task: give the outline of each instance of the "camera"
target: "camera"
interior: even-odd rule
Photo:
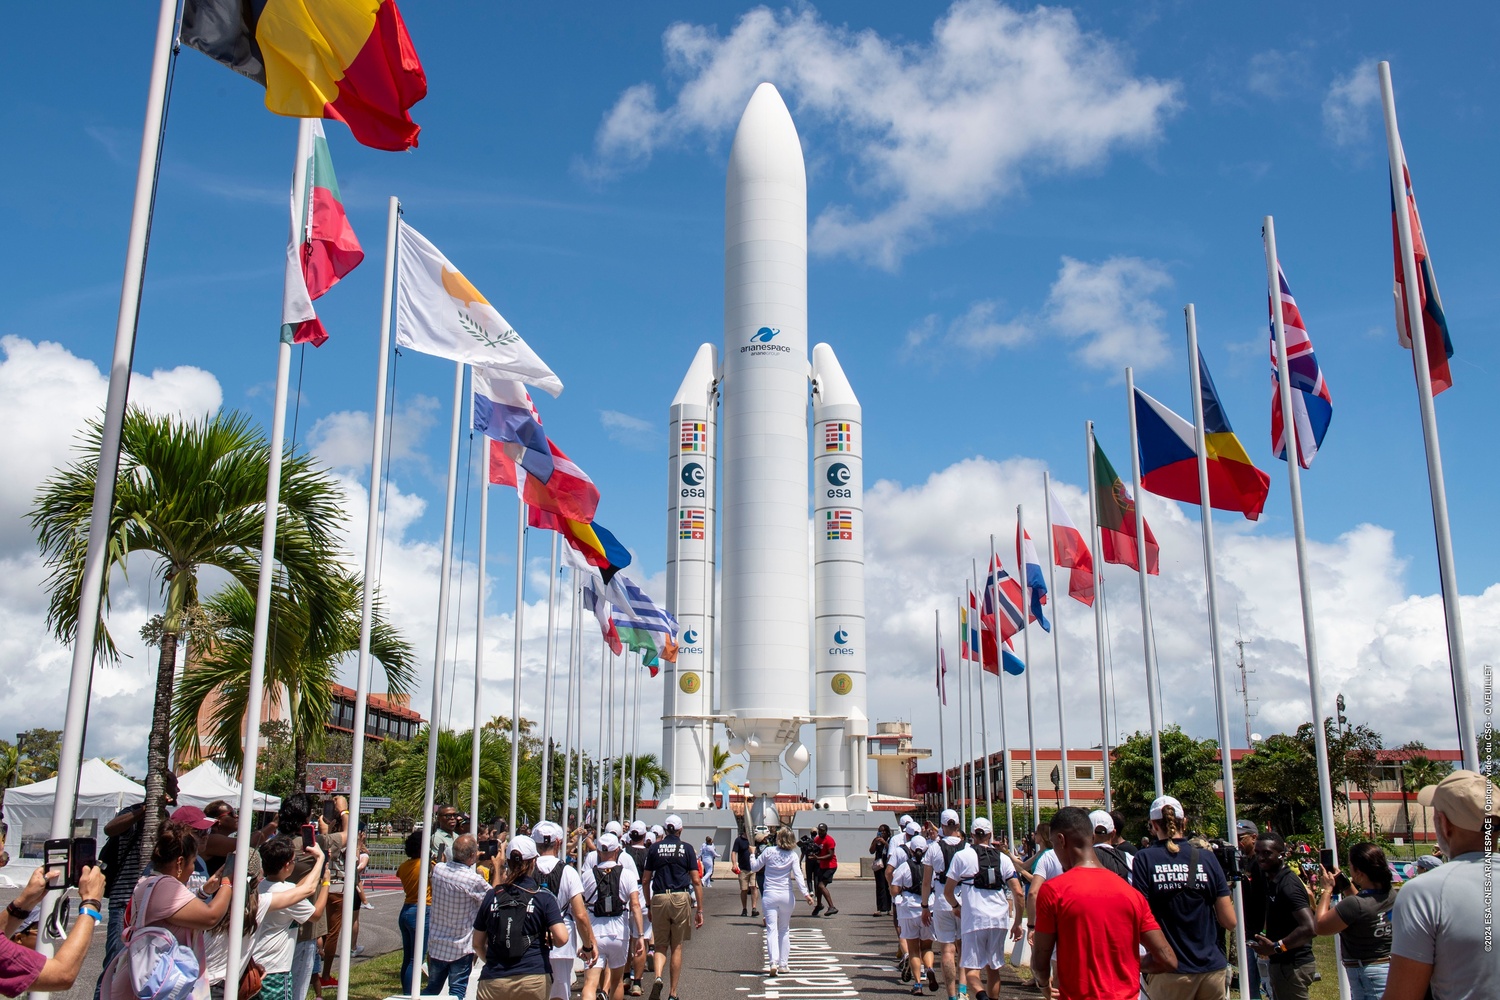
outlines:
[[[59,883],[74,887],[78,885],[84,868],[98,865],[96,839],[84,837],[69,839],[48,839],[44,846],[44,868],[49,880],[54,872],[65,875],[65,882]]]
[[[1249,877],[1248,862],[1240,853],[1237,845],[1232,843],[1223,843],[1214,845],[1213,852],[1226,878],[1230,882],[1247,881]]]

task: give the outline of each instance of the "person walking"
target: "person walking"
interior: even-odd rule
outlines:
[[[742,829],[731,845],[731,857],[733,861],[733,872],[738,879],[741,908],[741,917],[759,915],[758,904],[758,885],[751,868],[753,849],[749,838]]]
[[[969,995],[980,1000],[998,999],[1000,992],[999,971],[1006,963],[1007,940],[1018,941],[1023,933],[1020,917],[1024,909],[1019,877],[1011,861],[993,845],[993,826],[987,818],[975,817],[971,823],[971,842],[954,854],[947,867],[943,891],[948,903],[959,919],[960,963]]]
[[[322,848],[316,842],[305,848],[291,836],[278,836],[265,841],[246,861],[261,869],[262,876],[256,887],[258,899],[253,941],[244,954],[245,959],[253,958],[263,968],[260,1000],[287,1000],[293,988],[292,972],[299,924],[311,919],[316,905],[315,897],[326,897],[326,883],[322,876]],[[290,880],[299,854],[309,855],[313,862],[295,884]],[[227,976],[228,935],[224,933],[219,984],[220,991]],[[214,968],[211,954],[209,965],[211,986]],[[252,915],[248,910],[242,919],[248,924]]]
[[[789,827],[782,827],[778,833],[776,843],[755,856],[752,861],[752,871],[766,873],[761,902],[765,915],[766,975],[789,974],[790,921],[796,899],[792,890],[792,880],[796,882],[799,895],[810,903],[814,902],[802,874],[795,835]]]
[[[1374,843],[1362,842],[1351,846],[1349,853],[1350,872],[1347,878],[1341,873],[1324,869],[1320,874],[1315,911],[1315,932],[1321,936],[1339,935],[1340,957],[1350,988],[1351,1000],[1380,1000],[1385,989],[1390,963],[1392,928],[1390,913],[1395,901],[1392,873],[1383,851]],[[1336,893],[1344,897],[1333,902]]]
[[[1237,922],[1230,886],[1213,852],[1186,842],[1186,816],[1180,802],[1171,796],[1158,797],[1150,806],[1149,824],[1157,843],[1136,854],[1130,881],[1145,899],[1176,957],[1175,971],[1148,974],[1145,989],[1151,1000],[1222,1000],[1228,990],[1228,959],[1219,945],[1220,929],[1233,930]],[[1102,862],[1108,848],[1095,847]],[[1095,813],[1093,819],[1107,814]]]
[[[478,1000],[548,1000],[551,969],[548,959],[549,947],[567,945],[568,929],[555,896],[537,882],[535,864],[540,852],[530,836],[516,835],[507,842],[507,860],[501,883],[488,891],[473,920],[472,951],[484,960],[476,990]]]
[[[1255,932],[1249,946],[1269,964],[1265,980],[1276,1000],[1308,1000],[1310,987],[1317,977],[1317,967],[1311,944],[1315,934],[1314,916],[1302,879],[1286,862],[1285,842],[1279,833],[1268,830],[1258,836],[1255,846],[1256,873],[1250,884],[1250,894],[1256,899],[1253,907],[1247,902],[1247,912],[1253,911],[1264,924],[1247,926],[1247,934]]]
[[[536,861],[537,881],[556,897],[568,929],[568,942],[550,948],[549,959],[551,966],[551,1000],[568,1000],[576,958],[591,966],[597,962],[596,943],[583,896],[583,885],[579,872],[561,859],[564,833],[560,826],[544,820],[533,827],[533,838],[537,844],[539,855]]]
[[[923,995],[924,970],[928,984],[936,990],[936,978],[932,968],[931,925],[927,917],[929,907],[928,898],[924,893],[921,857],[928,847],[926,839],[917,834],[908,836],[899,862],[896,866],[891,880],[898,931],[905,957],[902,981],[912,983],[910,992],[914,997]]]
[[[669,974],[670,1000],[676,1000],[685,943],[691,940],[693,928],[703,926],[703,896],[694,849],[681,840],[682,822],[680,815],[667,816],[662,835],[648,850],[643,879],[647,907],[650,911],[655,951],[655,981],[650,994],[651,1000],[659,1000]]]
[[[718,851],[714,844],[712,835],[706,835],[699,852],[703,884],[705,888],[711,886],[714,870],[714,866],[718,858]]]
[[[1085,810],[1066,806],[1055,814],[1049,826],[1050,847],[1063,871],[1044,880],[1037,892],[1031,961],[1034,983],[1044,997],[1051,997],[1055,977],[1057,1000],[1136,1000],[1141,994],[1140,973],[1170,972],[1176,968],[1176,956],[1142,895],[1099,864],[1093,846],[1093,827]]]
[[[422,830],[416,829],[408,835],[403,845],[406,859],[398,868],[397,875],[403,889],[403,905],[398,916],[398,925],[402,942],[402,962],[400,972],[403,996],[413,996],[412,973],[414,963],[415,936],[418,916],[418,899],[420,871]],[[421,916],[426,940],[426,929],[431,913],[432,890],[429,883],[426,897],[421,907]]]
[[[960,977],[956,952],[959,933],[959,922],[948,895],[944,891],[948,867],[952,859],[965,845],[959,814],[953,808],[941,811],[942,836],[929,844],[923,859],[923,881],[924,899],[933,899],[930,908],[924,909],[923,918],[931,923],[931,937],[934,944],[934,958],[940,970],[940,976],[947,989],[947,997],[957,997]]]
[[[818,900],[812,912],[814,917],[824,910],[825,899],[827,915],[831,916],[839,913],[831,893],[831,884],[837,872],[836,841],[828,832],[827,824],[820,823],[813,839],[815,870],[815,891]]]
[[[622,1000],[626,968],[633,952],[638,951],[644,956],[643,913],[640,903],[639,882],[634,873],[620,863],[621,844],[617,835],[606,833],[598,839],[596,864],[581,869],[582,898],[590,914],[598,960],[590,964],[584,974],[580,995],[583,1000],[595,1000],[601,993],[609,1000]]]
[[[1402,886],[1391,912],[1392,931],[1390,968],[1384,995],[1387,1000],[1420,1000],[1429,993],[1436,1000],[1493,1000],[1500,995],[1500,948],[1493,946],[1493,888],[1500,879],[1495,841],[1500,840],[1500,791],[1483,774],[1457,769],[1440,782],[1419,790],[1418,803],[1434,810],[1433,823],[1439,848],[1447,861]]]
[[[1132,882],[1132,869],[1134,862],[1134,855],[1115,846],[1113,842],[1117,835],[1113,817],[1110,813],[1100,809],[1089,813],[1089,818],[1094,830],[1094,843],[1096,855],[1102,866],[1114,872],[1128,882]]]
[[[891,899],[889,883],[889,871],[887,865],[888,848],[891,836],[891,830],[888,824],[881,824],[878,828],[876,836],[872,840],[869,850],[872,856],[872,868],[874,873],[876,897],[876,909],[872,916],[881,917],[889,914],[891,906]]]
[[[430,875],[432,902],[427,952],[428,980],[422,991],[426,995],[446,994],[462,1000],[466,995],[475,953],[473,938],[476,916],[492,887],[475,869],[478,856],[478,843],[473,835],[463,834],[454,839],[450,859],[432,867]]]

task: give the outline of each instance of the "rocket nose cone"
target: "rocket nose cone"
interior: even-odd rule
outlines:
[[[790,113],[776,87],[768,82],[763,82],[756,88],[739,122],[731,150],[727,182],[729,186],[748,181],[768,180],[794,184],[805,190],[805,169],[800,141]]]

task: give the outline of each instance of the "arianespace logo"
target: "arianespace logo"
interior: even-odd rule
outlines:
[[[834,463],[827,468],[826,477],[829,484],[837,487],[846,486],[852,477],[850,469],[843,463]]]
[[[683,483],[688,486],[701,486],[705,479],[705,471],[702,465],[696,462],[688,462],[681,468],[681,478]]]
[[[754,354],[769,353],[790,353],[792,349],[784,345],[771,343],[781,332],[781,329],[763,326],[750,336],[749,343],[741,348],[741,354],[750,353]]]
[[[832,634],[833,645],[828,648],[828,654],[841,656],[854,655],[855,651],[850,644],[851,638],[848,632],[840,628]]]

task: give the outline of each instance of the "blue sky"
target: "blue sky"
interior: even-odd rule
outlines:
[[[348,211],[369,258],[317,305],[332,341],[306,355],[298,438],[326,444],[372,402],[385,198],[398,194],[410,221],[447,253],[564,379],[562,398],[539,401],[549,432],[601,485],[600,519],[635,551],[643,578],[661,571],[666,407],[698,343],[721,339],[723,175],[733,123],[762,71],[783,90],[804,142],[809,172],[810,338],[832,343],[865,408],[867,489],[880,479],[906,497],[981,456],[995,469],[1030,470],[1037,459],[1067,484],[1084,483],[1082,421],[1092,418],[1116,467],[1128,467],[1122,363],[1136,363],[1138,384],[1182,412],[1188,404],[1180,307],[1195,302],[1205,354],[1241,440],[1274,479],[1266,515],[1253,530],[1227,527],[1254,549],[1282,552],[1290,524],[1283,467],[1270,459],[1262,215],[1275,214],[1282,258],[1334,396],[1334,426],[1304,486],[1309,535],[1332,549],[1365,522],[1389,533],[1389,543],[1356,572],[1383,574],[1394,608],[1437,592],[1428,494],[1409,358],[1394,346],[1386,154],[1371,61],[1391,59],[1405,145],[1455,344],[1455,388],[1438,400],[1461,591],[1478,597],[1497,581],[1485,454],[1495,418],[1497,263],[1495,9],[1481,4],[1443,5],[1412,19],[1410,6],[1103,4],[1054,9],[830,3],[791,9],[650,2],[582,7],[409,4],[403,11],[429,77],[431,95],[412,112],[423,128],[420,149],[402,155],[359,148],[336,122],[327,131]],[[8,222],[0,331],[102,365],[110,352],[154,20],[141,4],[91,8],[90,46],[62,45],[41,10],[17,10],[0,76],[12,97],[0,113],[12,142],[1,199]],[[265,113],[258,88],[189,50],[178,62],[135,366],[141,372],[190,366],[212,374],[226,404],[268,418],[295,122]],[[410,355],[397,365],[402,417],[410,447],[392,471],[401,492],[428,501],[403,538],[428,546],[440,531],[450,367]],[[1024,487],[1004,496],[963,488],[954,501],[974,523],[935,575],[958,575],[986,530],[1006,534]],[[1350,683],[1390,684],[1364,657],[1393,619],[1376,614],[1348,654]],[[954,49],[933,41],[940,16],[982,24]],[[919,627],[896,671],[925,672]],[[8,525],[6,557],[24,559],[25,532]],[[893,630],[911,606],[870,609]],[[1202,566],[1187,532],[1183,579]],[[926,526],[942,512],[914,502],[912,517]],[[497,615],[510,604],[508,583],[491,594]],[[1276,574],[1245,589],[1295,587]],[[509,502],[496,496],[496,527],[508,524]],[[1061,58],[1063,70],[1037,69],[1038,54]]]

